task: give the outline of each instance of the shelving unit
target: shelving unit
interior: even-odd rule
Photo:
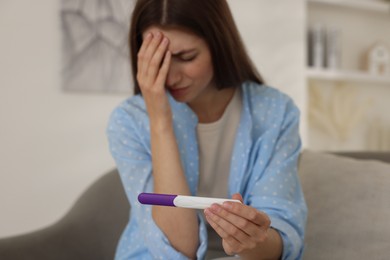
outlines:
[[[306,74],[308,79],[320,80],[335,81],[344,81],[355,82],[368,83],[381,84],[390,85],[390,76],[371,75],[366,72],[348,71],[341,71],[320,69],[316,69],[308,68]]]
[[[343,81],[362,82],[366,83],[385,84],[390,84],[390,76],[372,75],[365,71],[348,69],[343,68],[339,70],[330,69],[324,68],[319,68],[307,67],[306,72],[306,78],[314,80]],[[365,12],[377,12],[378,15],[386,17],[387,13],[390,21],[390,1],[380,0],[306,0],[308,5],[308,10],[310,9],[310,5],[314,7],[326,6],[334,8],[345,8],[351,10],[359,10]]]
[[[341,33],[340,56],[339,68],[315,67],[306,66],[306,78],[308,98],[308,149],[321,150],[345,151],[358,150],[390,150],[389,140],[390,136],[390,117],[386,112],[388,108],[388,98],[390,94],[390,75],[373,75],[369,73],[368,63],[368,54],[374,44],[381,43],[389,50],[390,46],[390,2],[382,0],[306,0],[307,6],[307,30],[314,29],[319,25],[326,29],[339,29]],[[319,65],[311,60],[311,64]]]
[[[339,6],[342,7],[360,9],[367,11],[371,11],[383,13],[388,13],[390,16],[390,4],[384,1],[374,0],[308,0],[308,3]]]

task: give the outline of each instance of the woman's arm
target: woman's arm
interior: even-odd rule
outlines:
[[[191,195],[189,189],[181,164],[175,137],[172,129],[167,129],[161,130],[154,129],[152,135],[152,145],[154,188],[154,192],[159,193]],[[153,206],[152,211],[153,219],[166,235],[173,246],[187,256],[191,258],[195,258],[197,249],[199,243],[198,232],[198,222],[195,210],[188,209]]]
[[[178,147],[174,133],[172,115],[165,88],[165,83],[170,64],[171,54],[167,51],[168,45],[168,39],[159,32],[147,35],[141,48],[138,55],[138,72],[137,77],[146,105],[150,121],[151,143],[152,160],[154,184],[154,192],[159,193],[166,193],[186,195],[190,195],[190,191],[188,185],[181,163]],[[190,258],[195,258],[197,249],[199,243],[198,230],[198,219],[194,210],[173,208],[154,206],[152,209],[152,215],[154,220],[167,237],[174,248]]]

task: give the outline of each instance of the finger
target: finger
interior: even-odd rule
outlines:
[[[241,203],[244,203],[243,199],[240,193],[236,193],[232,195],[232,199],[235,199],[241,201]]]
[[[140,49],[138,52],[137,61],[137,67],[139,72],[142,72],[142,65],[144,60],[145,52],[146,50],[153,38],[153,34],[149,32],[144,39]]]
[[[216,232],[222,239],[231,240],[232,244],[237,243],[239,244],[240,242],[234,237],[230,237],[230,236],[222,227],[221,228],[217,222],[213,220],[214,218],[211,213],[205,211],[205,215],[208,222],[213,228]]]
[[[138,53],[142,55],[143,54],[144,54],[148,46],[153,38],[153,35],[150,31],[145,37],[143,40],[143,41],[139,50]]]
[[[166,52],[168,44],[169,43],[168,38],[164,37],[154,54],[150,62],[149,67],[147,74],[147,77],[149,77],[155,81],[157,80],[156,77],[161,69],[162,63],[166,57]]]
[[[224,239],[228,239],[228,242],[230,237],[234,238],[243,244],[247,244],[247,245],[251,243],[250,236],[248,233],[244,232],[244,230],[238,227],[229,221],[225,218],[220,216],[220,212],[216,213],[214,208],[213,210],[213,208],[218,207],[222,210],[223,210],[219,205],[215,204],[210,208],[208,210],[209,218],[215,222],[227,235],[227,238],[223,237]],[[252,229],[255,229],[255,227],[252,223],[253,226]],[[259,230],[258,226],[256,230]]]
[[[263,229],[266,230],[269,228],[270,224],[270,220],[267,214],[258,210],[254,208],[240,203],[230,202],[224,202],[222,206],[224,209],[238,216],[240,216],[255,224],[259,226]]]
[[[224,250],[227,255],[232,256],[237,254],[239,254],[235,252],[239,252],[240,251],[236,251],[232,249],[232,247],[227,241],[223,240],[222,241],[222,245]]]
[[[213,220],[213,213],[211,213],[207,208],[204,212],[207,220],[210,225],[223,240],[227,243],[228,243],[229,247],[228,249],[225,248],[226,253],[231,255],[235,254],[232,252],[239,252],[242,247],[242,244],[234,237],[229,235],[223,228],[219,226],[217,222]]]
[[[237,215],[226,210],[218,204],[213,204],[210,209],[211,211],[222,219],[228,222],[235,227],[225,227],[231,229],[231,232],[236,232],[235,228],[236,229],[240,230],[248,236],[254,237],[258,236],[261,230],[260,226],[239,215]]]
[[[157,84],[161,86],[165,86],[166,79],[168,74],[169,68],[170,67],[171,55],[170,51],[167,51],[164,58],[163,63],[160,69],[156,80],[156,84]]]
[[[153,38],[146,48],[143,55],[142,62],[142,71],[145,76],[150,66],[150,62],[156,50],[160,44],[162,36],[162,33],[160,32],[156,32],[158,33],[153,34]]]

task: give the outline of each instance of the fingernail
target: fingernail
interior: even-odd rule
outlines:
[[[210,216],[212,214],[209,209],[205,209],[204,212],[204,213],[206,216]]]
[[[224,202],[222,205],[223,207],[227,209],[231,209],[232,207],[231,203],[227,202]]]
[[[211,209],[212,211],[217,213],[218,212],[221,210],[220,206],[216,204],[213,204],[211,207]]]
[[[168,40],[165,36],[162,42],[163,44],[167,44],[168,42]]]

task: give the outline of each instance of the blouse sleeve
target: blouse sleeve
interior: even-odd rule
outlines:
[[[135,225],[141,237],[130,240],[132,244],[127,246],[132,248],[139,247],[146,247],[153,259],[188,259],[181,253],[174,249],[167,238],[154,221],[152,217],[150,205],[140,205],[137,199],[140,192],[152,192],[153,188],[151,155],[150,151],[149,138],[147,139],[148,131],[136,124],[141,124],[127,112],[121,108],[117,108],[112,114],[110,118],[107,133],[111,153],[116,163],[124,189],[131,206],[131,222]],[[203,255],[206,249],[205,239],[202,235],[200,245],[198,251],[198,256]],[[204,228],[204,223],[201,223],[200,233],[205,233]]]
[[[282,110],[279,122],[277,120],[273,122],[272,130],[267,131],[266,135],[257,143],[257,155],[254,163],[253,172],[248,189],[248,204],[268,214],[271,220],[271,226],[280,232],[283,242],[283,254],[282,259],[301,259],[304,245],[304,234],[307,210],[303,194],[297,173],[297,166],[301,145],[299,134],[299,111],[290,99]]]

